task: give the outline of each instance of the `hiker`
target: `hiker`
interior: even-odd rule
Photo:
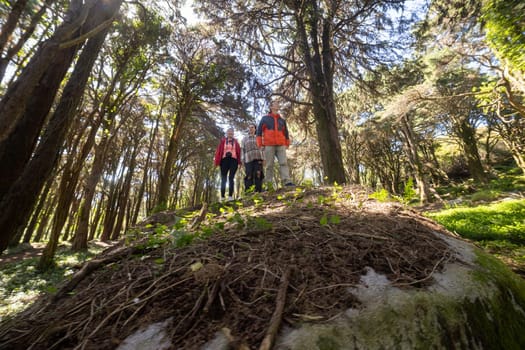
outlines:
[[[225,201],[225,191],[227,178],[229,181],[229,193],[228,200],[233,200],[234,184],[234,179],[238,166],[242,165],[240,158],[241,152],[239,143],[234,137],[234,132],[233,128],[227,128],[226,137],[223,137],[216,149],[214,161],[215,166],[220,166],[221,178],[221,201]]]
[[[269,186],[273,186],[274,158],[278,158],[281,181],[284,186],[294,186],[290,178],[286,152],[290,142],[286,121],[280,116],[279,112],[280,104],[275,100],[270,103],[270,109],[269,113],[261,118],[256,131],[256,135],[257,145],[263,150],[266,167],[266,178],[265,183]]]
[[[263,166],[264,164],[264,156],[262,151],[257,144],[255,133],[256,133],[256,125],[252,123],[249,126],[248,135],[244,137],[241,143],[241,160],[244,165],[245,173],[244,183],[245,185],[245,191],[250,191],[253,185],[256,192],[262,192],[262,182],[264,178]]]

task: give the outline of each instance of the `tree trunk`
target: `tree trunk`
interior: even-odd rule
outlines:
[[[346,183],[346,178],[342,158],[342,154],[338,130],[336,122],[335,105],[333,102],[326,101],[324,105],[320,104],[323,102],[316,102],[314,96],[314,112],[316,116],[316,126],[320,151],[320,156],[322,163],[324,174],[326,179],[325,183],[331,184],[335,183],[342,184]]]
[[[102,217],[102,211],[104,207],[104,201],[103,196],[98,202],[92,219],[89,228],[88,242],[95,239],[95,237],[99,228]]]
[[[184,172],[179,169],[181,168],[177,168],[178,173],[175,181],[175,186],[173,200],[174,206],[177,206],[181,201],[181,185],[183,177],[181,174]]]
[[[42,210],[47,200],[49,199],[48,196],[51,186],[53,182],[53,178],[51,176],[46,183],[45,187],[40,196],[37,206],[33,212],[31,221],[25,230],[25,234],[23,238],[23,243],[30,243],[30,241],[37,224],[42,216]]]
[[[171,182],[171,177],[176,158],[178,146],[180,141],[182,131],[186,117],[181,111],[175,118],[174,125],[167,150],[164,159],[162,171],[160,175],[160,179],[159,183],[157,208],[162,209],[167,209]]]
[[[19,21],[21,15],[26,5],[27,0],[17,0],[14,4],[7,18],[2,26],[0,33],[0,54],[4,52],[5,48],[9,42],[16,27]]]
[[[75,232],[78,215],[78,211],[80,203],[81,198],[77,198],[74,196],[71,203],[68,217],[64,226],[63,240],[65,241],[69,241],[73,236],[73,234],[74,230]]]
[[[35,242],[41,242],[43,239],[47,231],[48,225],[53,216],[53,212],[57,198],[53,193],[50,199],[46,201],[45,207],[38,226],[35,236],[33,240]]]
[[[117,184],[115,180],[109,182],[110,186],[108,198],[104,214],[104,218],[102,226],[102,231],[101,235],[100,240],[104,242],[110,240],[113,230],[115,226],[115,222],[117,213],[118,197],[120,188],[118,182]],[[112,165],[112,168],[110,172],[112,179],[120,179],[123,177],[117,173],[118,169],[118,157]],[[121,167],[120,172],[125,171]]]
[[[362,147],[358,137],[358,133],[354,131],[348,131],[345,138],[343,142],[346,152],[346,158],[343,162],[347,164],[349,175],[349,179],[350,183],[355,184],[361,184],[359,164],[360,165]]]
[[[74,235],[72,249],[74,251],[82,251],[87,249],[87,245],[89,228],[89,218],[91,211],[93,198],[95,194],[96,187],[103,173],[108,148],[117,132],[110,132],[104,133],[99,144],[95,149],[95,153],[91,171],[88,177],[84,188],[83,199],[80,208],[76,231]],[[113,77],[107,91],[99,110],[103,111],[108,110],[116,111],[106,119],[113,120],[113,114],[118,110],[117,103],[124,103],[125,98],[130,94],[119,94],[119,98],[111,100],[111,97],[114,92],[118,82],[119,82],[131,57],[129,54],[117,69],[116,73]],[[105,113],[101,112],[92,130],[94,136],[105,119]],[[109,123],[105,123],[105,128],[111,131],[117,129],[114,122]]]
[[[409,117],[406,113],[401,120],[401,126],[402,134],[404,137],[408,159],[413,171],[414,178],[417,184],[421,204],[428,202],[430,196],[430,192],[426,174],[424,170],[424,166],[420,159],[418,152],[418,143],[415,137],[409,120]]]
[[[525,131],[525,117],[519,114],[511,123],[504,115],[499,104],[495,114],[497,121],[494,125],[506,146],[508,147],[517,165],[525,175]]]
[[[131,187],[131,183],[133,176],[134,170],[136,166],[136,158],[140,147],[139,146],[140,139],[137,139],[135,144],[130,156],[130,160],[129,165],[125,179],[119,196],[118,203],[118,213],[115,227],[111,236],[111,239],[115,241],[117,240],[122,230],[124,217],[128,207],[129,196]]]
[[[88,31],[94,27],[84,26],[94,2],[89,2],[84,6],[78,9],[70,8],[66,19],[57,29],[51,38],[41,45],[39,49],[25,68],[16,82],[10,85],[0,103],[0,156],[0,160],[4,159],[4,154],[14,140],[6,141],[16,128],[20,131],[20,124],[24,124],[28,128],[23,138],[27,139],[25,146],[31,149],[21,149],[25,154],[30,153],[42,126],[59,87],[78,49],[78,45],[60,48],[62,43],[75,37],[82,27]],[[29,115],[31,122],[25,120]],[[27,111],[34,111],[34,116]]]
[[[58,240],[68,217],[70,212],[70,209],[83,165],[93,146],[98,127],[92,127],[90,132],[81,150],[77,159],[74,158],[77,152],[71,153],[64,168],[58,192],[58,201],[52,226],[51,233],[52,238],[49,243],[51,243]],[[101,45],[103,42],[104,38],[101,38]],[[84,63],[83,61],[79,61],[79,63]],[[50,252],[49,255],[55,255]],[[66,240],[67,236],[62,239]],[[87,45],[85,49],[89,48]]]
[[[488,175],[485,171],[481,162],[481,158],[479,154],[479,150],[477,144],[477,140],[475,135],[476,131],[464,118],[457,127],[457,135],[460,139],[462,149],[466,158],[469,171],[475,182],[484,184],[488,183]]]
[[[333,96],[334,56],[334,50],[331,42],[332,36],[332,28],[329,21],[322,22],[321,42],[319,42],[317,29],[320,25],[320,18],[314,15],[307,19],[308,23],[304,22],[305,18],[299,15],[296,16],[299,40],[304,54],[303,58],[310,83],[310,92],[312,97],[314,117],[316,121],[317,134],[320,150],[320,157],[326,181],[322,181],[331,184],[336,182],[340,184],[346,183],[346,177],[342,159],[342,153],[337,123],[336,108]]]
[[[44,75],[40,84],[46,88],[33,93],[31,102],[27,107],[25,113],[18,119],[16,124],[10,129],[8,134],[1,140],[2,136],[0,134],[0,164],[9,164],[9,166],[4,168],[0,174],[0,199],[3,198],[12,187],[24,170],[30,158],[47,115],[54,100],[61,82],[69,67],[69,65],[75,53],[75,50],[70,49],[57,51],[55,55],[56,61],[56,65],[51,67]],[[1,124],[7,127],[8,123],[1,122]]]
[[[101,241],[106,242],[110,240],[113,229],[115,225],[115,221],[117,210],[117,206],[118,190],[116,185],[112,182],[110,192],[105,210],[102,231],[100,238]]]
[[[87,177],[78,218],[77,228],[73,239],[72,250],[75,251],[87,250],[87,242],[89,227],[89,218],[92,206],[93,197],[94,197],[97,185],[102,175],[106,159],[106,152],[109,139],[107,134],[104,134],[102,139],[95,149],[95,153],[91,171]],[[98,130],[99,123],[98,123],[95,130]]]
[[[155,121],[155,125],[151,136],[147,152],[148,152],[144,166],[142,180],[139,189],[138,193],[136,195],[136,202],[134,210],[131,219],[131,225],[135,225],[137,221],[147,181],[147,177],[149,172],[154,143],[158,130],[159,123],[162,113],[164,104],[165,96],[163,95],[160,106],[159,115]]]
[[[35,57],[33,64],[27,67],[18,81],[9,88],[1,103],[0,125],[4,126],[0,134],[0,164],[10,164],[8,169],[0,171],[0,254],[4,249],[18,227],[26,221],[35,200],[56,163],[60,148],[77,107],[92,66],[86,63],[86,56],[93,55],[93,62],[98,52],[96,41],[103,41],[105,32],[97,34],[88,50],[83,50],[84,66],[78,63],[64,90],[61,100],[46,129],[31,161],[27,163],[44,120],[48,113],[59,86],[76,52],[76,48],[57,49],[62,40],[56,42],[56,39],[71,38],[61,32],[76,28],[85,21],[83,10],[89,10],[92,5],[85,5],[80,15],[71,23],[59,28],[59,33],[54,36],[55,40],[42,46],[52,46],[51,52],[40,52],[41,56],[52,55],[48,63],[46,57]],[[115,0],[111,2],[101,2],[92,12],[85,29],[89,30],[104,20],[113,16],[120,6],[122,0]],[[13,147],[22,153],[22,156],[13,154]],[[12,171],[10,160],[13,160],[16,171]],[[5,117],[14,112],[14,116]],[[36,122],[36,128],[31,122]],[[24,127],[28,128],[26,134]]]

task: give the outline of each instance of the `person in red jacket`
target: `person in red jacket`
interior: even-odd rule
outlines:
[[[281,181],[285,186],[294,186],[290,179],[289,170],[286,153],[286,150],[290,144],[289,135],[286,122],[279,113],[280,103],[274,100],[270,105],[270,112],[261,118],[257,128],[256,135],[257,145],[263,149],[266,166],[266,176],[265,181],[269,186],[273,186],[273,180],[274,160],[276,156],[278,158]]]
[[[238,166],[242,165],[240,158],[241,154],[240,144],[238,142],[234,137],[234,131],[232,127],[227,130],[226,137],[222,138],[215,152],[214,162],[215,166],[220,166],[221,176],[221,201],[225,200],[225,191],[227,178],[229,181],[229,195],[228,200],[233,200],[234,184],[234,179]]]

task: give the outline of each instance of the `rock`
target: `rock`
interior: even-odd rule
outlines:
[[[168,327],[170,326],[173,321],[171,318],[166,321],[152,324],[139,330],[125,339],[118,347],[117,350],[162,350],[169,349],[171,345],[167,332]]]
[[[467,243],[448,237],[444,237],[463,263],[448,263],[444,272],[432,274],[435,282],[425,290],[407,290],[394,286],[383,276],[377,274],[370,268],[361,279],[361,285],[347,291],[359,297],[363,306],[358,309],[349,309],[339,318],[327,323],[306,323],[298,328],[283,330],[273,349],[280,350],[337,350],[364,349],[368,350],[383,349],[525,349],[525,282],[511,271],[499,261]]]
[[[274,346],[274,350],[290,350],[421,349],[524,349],[525,343],[525,282],[497,260],[466,242],[450,237],[444,237],[458,259],[453,263],[448,263],[442,273],[431,273],[435,282],[425,289],[410,289],[395,285],[384,276],[369,268],[361,278],[361,284],[347,291],[357,296],[363,305],[358,309],[349,309],[336,319],[325,323],[303,323],[300,327],[283,329]],[[125,340],[128,345],[134,342],[137,346],[121,345],[118,350],[145,350],[162,349],[166,341],[165,332],[154,327],[154,330],[141,330]],[[215,337],[202,346],[200,350],[226,350],[231,348],[231,344],[223,332],[217,332]]]

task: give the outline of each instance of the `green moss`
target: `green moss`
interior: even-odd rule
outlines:
[[[475,276],[478,278],[485,278],[499,285],[506,286],[517,298],[522,303],[518,303],[524,311],[525,309],[525,282],[521,277],[514,273],[504,264],[499,260],[491,255],[484,253],[480,250],[476,250],[476,261],[480,266],[486,270],[486,272],[475,272]]]
[[[317,347],[318,345],[319,350],[338,350],[341,348],[338,344],[334,339],[334,337],[322,336],[320,336],[316,343]]]
[[[525,282],[522,278],[515,274],[505,265],[502,262],[490,255],[479,252],[477,252],[477,262],[484,270],[475,273],[476,278],[493,283],[496,287],[497,293],[489,300],[490,304],[483,304],[478,301],[471,303],[466,303],[465,307],[468,311],[468,321],[484,343],[488,344],[487,348],[518,349],[523,349],[525,345],[525,319],[524,315],[525,311]],[[492,319],[498,320],[497,324],[487,317],[483,317],[483,312],[489,314]]]

